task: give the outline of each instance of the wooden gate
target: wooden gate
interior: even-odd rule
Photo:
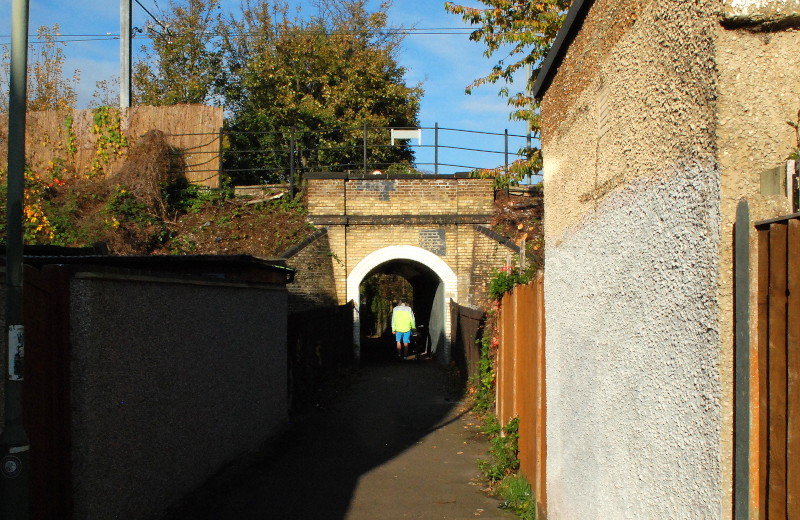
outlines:
[[[757,419],[760,430],[758,452],[759,480],[757,494],[760,517],[772,520],[800,518],[800,213],[755,224],[758,234],[758,342],[759,402]]]
[[[459,369],[459,373],[464,382],[478,377],[480,356],[479,340],[484,326],[484,315],[483,311],[459,305],[451,300],[450,304],[451,316],[451,326],[453,342],[452,349],[452,357]]]

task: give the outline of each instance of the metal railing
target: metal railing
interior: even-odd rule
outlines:
[[[443,127],[436,124],[432,127],[416,127],[423,139],[415,143],[408,140],[392,145],[390,137],[392,127],[346,127],[317,130],[302,130],[297,128],[275,131],[242,132],[230,129],[221,129],[215,133],[171,134],[172,137],[195,136],[210,136],[203,146],[206,150],[196,150],[186,155],[187,168],[195,175],[205,176],[226,175],[236,178],[257,179],[262,182],[292,182],[306,173],[315,172],[362,172],[366,174],[378,170],[401,171],[405,169],[438,175],[454,173],[458,171],[493,170],[507,173],[513,162],[527,158],[530,151],[528,136],[501,132],[489,132]],[[212,151],[207,148],[214,143],[218,144]]]

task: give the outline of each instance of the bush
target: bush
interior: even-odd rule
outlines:
[[[522,272],[519,268],[506,266],[499,270],[495,270],[491,279],[489,289],[489,294],[491,298],[497,300],[501,299],[504,294],[511,291],[516,285],[528,283],[531,278],[531,272]]]
[[[495,432],[491,439],[489,452],[490,460],[480,460],[478,464],[481,471],[491,482],[498,482],[519,468],[518,449],[518,443],[519,435],[518,431],[519,421],[517,417],[513,419],[502,429],[505,435],[499,435],[499,425],[496,418],[492,415],[490,420],[484,426],[484,431],[491,435]]]
[[[502,480],[497,489],[498,494],[503,498],[501,508],[511,511],[524,520],[536,520],[536,501],[531,486],[525,477],[518,473],[507,475],[503,480]]]

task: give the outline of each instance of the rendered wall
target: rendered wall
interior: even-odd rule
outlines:
[[[545,298],[547,341],[547,480],[548,518],[720,518],[722,514],[721,403],[727,390],[720,386],[719,314],[717,305],[720,240],[720,176],[716,147],[714,32],[718,22],[716,1],[595,1],[542,103],[545,207]]]
[[[724,15],[717,31],[718,107],[718,122],[717,129],[722,186],[722,236],[732,237],[736,207],[740,199],[747,198],[752,222],[792,213],[788,198],[782,194],[761,194],[761,176],[770,170],[781,172],[785,167],[785,160],[796,143],[793,129],[785,121],[797,121],[800,105],[800,32],[796,28],[800,23],[800,3],[792,0],[759,1],[733,0],[724,2]],[[731,240],[724,240],[721,245],[720,266],[720,311],[722,352],[721,371],[723,388],[733,385],[733,257]],[[751,411],[756,415],[759,405],[759,385],[757,332],[757,279],[758,251],[756,234],[751,232],[750,260],[751,264]],[[758,421],[753,420],[751,430],[751,504],[758,505],[758,437],[768,433],[758,431]],[[726,444],[732,444],[732,414],[733,402],[725,403],[723,433]],[[774,24],[784,25],[793,23],[796,29],[776,30]],[[723,467],[732,467],[732,460],[726,454]],[[732,486],[726,481],[725,490]]]
[[[77,275],[72,282],[72,414],[74,508],[76,520],[107,518],[148,519],[158,514],[209,478],[226,463],[260,447],[265,440],[281,431],[287,418],[286,355],[286,291],[241,285],[181,282],[172,283],[140,277]]]

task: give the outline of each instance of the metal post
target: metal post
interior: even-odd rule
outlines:
[[[437,121],[435,124],[435,145],[434,149],[435,155],[434,161],[435,171],[435,175],[438,175],[439,171],[438,169],[439,167],[438,153],[439,151],[439,126]]]
[[[291,199],[293,200],[295,195],[295,183],[294,179],[295,175],[295,148],[296,144],[295,139],[295,127],[292,127],[291,131],[290,144],[290,170],[289,187]]]
[[[368,142],[368,129],[367,122],[364,123],[363,146],[363,161],[364,175],[368,175],[368,168],[367,164],[368,152],[367,148]]]
[[[218,170],[217,185],[217,189],[222,189],[223,165],[224,141],[224,128],[220,126],[219,130],[218,157]]]
[[[734,520],[748,520],[750,512],[750,463],[749,459],[750,441],[750,275],[749,210],[747,201],[743,200],[738,203],[734,228],[734,285],[735,343],[734,366],[734,484]]]
[[[531,154],[530,152],[532,144],[532,127],[531,120],[533,107],[531,97],[531,68],[530,64],[525,64],[526,82],[526,94],[528,98],[528,108],[530,112],[526,121],[526,158],[529,162],[531,158]],[[532,179],[530,174],[526,174],[527,184],[530,184]]]
[[[507,176],[509,172],[509,164],[508,160],[509,154],[509,136],[508,131],[506,128],[504,131],[504,146],[505,144],[504,153],[504,172]]]
[[[11,59],[8,137],[8,173],[6,263],[6,309],[5,316],[6,364],[4,425],[0,440],[0,512],[5,520],[21,520],[29,518],[30,473],[29,458],[29,443],[22,419],[22,391],[24,367],[24,339],[22,314],[23,222],[24,171],[25,165],[25,132],[27,81],[27,59],[29,4],[28,0],[13,0],[12,15],[12,52]]]
[[[120,0],[120,105],[121,111],[131,106],[131,61],[132,57],[131,42],[132,33],[131,12],[131,0]]]

